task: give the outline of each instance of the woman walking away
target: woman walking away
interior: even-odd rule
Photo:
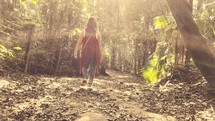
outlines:
[[[77,43],[75,49],[74,53],[74,57],[77,58],[79,55],[80,57],[80,71],[82,72],[84,80],[83,79],[83,84],[85,84],[87,83],[89,87],[91,87],[95,75],[95,71],[98,70],[98,67],[103,57],[102,52],[101,39],[101,35],[97,28],[97,24],[95,19],[91,17],[92,18],[89,18],[86,29],[83,30],[80,35]]]

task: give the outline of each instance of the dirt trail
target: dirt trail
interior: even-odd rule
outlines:
[[[173,121],[177,120],[173,117],[166,115],[161,115],[145,111],[148,109],[146,108],[144,108],[139,102],[132,100],[132,98],[136,98],[138,99],[139,94],[142,93],[142,89],[146,87],[143,86],[145,85],[144,81],[140,78],[127,74],[113,72],[109,72],[110,75],[112,75],[110,79],[101,79],[99,80],[104,82],[102,83],[106,83],[108,82],[110,86],[109,87],[106,91],[108,91],[108,93],[110,96],[110,98],[115,100],[114,104],[115,103],[121,110],[127,111],[128,115],[139,117],[139,120],[141,120],[148,121],[146,120],[153,121]],[[93,88],[96,88],[101,90],[103,89],[98,86],[97,86]],[[138,118],[136,119],[133,120],[138,120]]]
[[[112,76],[108,77],[104,77],[100,76],[94,80],[93,88],[88,88],[84,86],[81,86],[81,78],[77,78],[59,77],[61,78],[42,76],[32,76],[14,75],[10,77],[0,78],[0,118],[1,121],[16,120],[22,121],[24,120],[29,121],[33,120],[40,121],[52,120],[57,121],[176,121],[176,119],[168,114],[175,116],[173,113],[177,113],[177,108],[173,107],[165,111],[165,106],[170,102],[164,98],[158,99],[163,95],[159,93],[155,95],[156,90],[151,90],[150,87],[146,87],[143,81],[139,78],[131,75],[110,71],[107,72]],[[181,119],[185,119],[183,114]],[[212,113],[208,113],[213,116]],[[157,112],[159,113],[152,113]]]
[[[102,121],[100,120],[117,121],[125,121],[123,120],[138,121],[147,120],[151,121],[162,120],[166,120],[169,116],[164,116],[157,114],[147,112],[139,103],[131,100],[130,98],[137,96],[137,97],[144,85],[144,83],[137,78],[130,75],[125,74],[121,74],[114,72],[109,72],[110,77],[99,77],[95,79],[94,84],[92,88],[81,87],[81,78],[71,78],[65,77],[57,78],[41,76],[40,77],[32,76],[27,76],[17,75],[17,77],[5,78],[0,79],[1,83],[0,86],[0,90],[1,94],[0,99],[1,104],[0,109],[0,121],[15,120],[39,120],[37,121],[46,120],[53,120],[72,121],[77,120],[81,121],[85,120],[96,121],[94,120]],[[100,119],[95,119],[95,117],[98,118],[100,117]],[[175,119],[173,118],[169,118],[170,120]]]

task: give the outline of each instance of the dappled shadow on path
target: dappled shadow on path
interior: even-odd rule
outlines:
[[[183,121],[184,120],[191,120],[204,121],[208,120],[212,121],[215,120],[215,113],[212,101],[209,97],[210,97],[207,92],[207,83],[206,81],[200,74],[197,70],[192,70],[177,74],[177,76],[174,75],[166,81],[166,83],[154,87],[150,90],[146,90],[144,94],[141,95],[142,102],[141,100],[140,102],[146,107],[152,107],[147,110],[157,113],[162,114],[168,114],[175,117],[179,120]],[[148,95],[151,94],[151,96]],[[145,94],[148,93],[150,94]]]
[[[183,83],[167,83],[159,87],[154,87],[149,85],[145,85],[145,82],[140,78],[125,73],[121,73],[112,71],[107,72],[112,76],[106,77],[100,76],[95,79],[92,89],[81,85],[82,78],[76,78],[60,77],[56,78],[44,76],[17,76],[1,78],[0,81],[0,90],[1,94],[0,99],[0,120],[57,120],[70,121],[87,119],[92,118],[92,120],[97,120],[93,115],[97,115],[99,117],[109,121],[122,121],[126,120],[135,121],[174,121],[176,118],[181,120],[190,119],[194,116],[196,119],[200,119],[213,118],[212,114],[214,114],[214,111],[210,111],[212,105],[211,100],[204,98],[204,91],[200,87],[206,83],[203,81],[189,84]],[[206,118],[204,110],[209,112]]]

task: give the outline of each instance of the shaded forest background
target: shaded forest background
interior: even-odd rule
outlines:
[[[105,57],[102,66],[106,68],[142,75],[147,81],[154,82],[173,73],[176,70],[185,69],[189,71],[193,64],[192,60],[189,54],[186,50],[180,34],[178,30],[175,22],[169,10],[165,0],[78,0],[17,0],[0,0],[0,73],[23,71],[24,73],[37,74],[62,75],[71,76],[78,75],[79,71],[78,60],[74,59],[73,54],[74,47],[80,32],[86,25],[89,16],[95,16],[99,24],[99,30],[101,31]],[[210,40],[209,44],[213,49],[215,37],[215,4],[214,0],[188,0],[190,7],[193,12],[193,16],[203,35]]]

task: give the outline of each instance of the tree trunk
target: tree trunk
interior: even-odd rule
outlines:
[[[183,0],[166,0],[169,7],[177,24],[179,31],[180,31],[185,43],[185,45],[188,51],[189,51],[194,62],[202,74],[208,82],[211,90],[215,90],[215,56],[212,52],[207,44],[207,39],[203,37],[199,30],[199,29],[192,16],[192,12],[190,6],[187,1]]]
[[[56,75],[56,77],[59,73],[59,71],[61,63],[62,49],[62,45],[63,47],[62,43],[59,48],[59,51],[57,48],[57,56],[56,61],[57,59],[56,64],[54,75]]]
[[[138,55],[137,57],[138,53],[137,55],[138,50],[136,49],[138,49],[137,40],[135,40],[135,45],[134,58],[134,73],[136,76],[137,72],[137,61]]]
[[[113,45],[114,45],[111,50],[111,58],[110,65],[112,69],[115,69],[116,65],[116,57],[115,44],[114,40],[111,41],[113,41]]]
[[[148,48],[148,42],[147,41],[149,40],[144,40],[143,45],[144,46],[143,51],[144,49],[143,55],[142,64],[144,67],[147,63],[148,57],[148,53],[147,50],[148,52],[147,46]]]
[[[175,40],[175,66],[178,66],[179,62],[179,57],[178,59],[179,54],[178,56],[179,51],[178,42],[178,36]]]
[[[25,54],[24,58],[25,64],[25,68],[24,72],[26,75],[28,68],[29,62],[30,52],[32,41],[33,29],[35,28],[32,26],[29,27],[28,41],[26,45]]]
[[[191,56],[188,50],[186,50],[185,59],[185,66],[189,67],[191,60]],[[193,12],[193,0],[188,0],[191,10],[189,11]]]

